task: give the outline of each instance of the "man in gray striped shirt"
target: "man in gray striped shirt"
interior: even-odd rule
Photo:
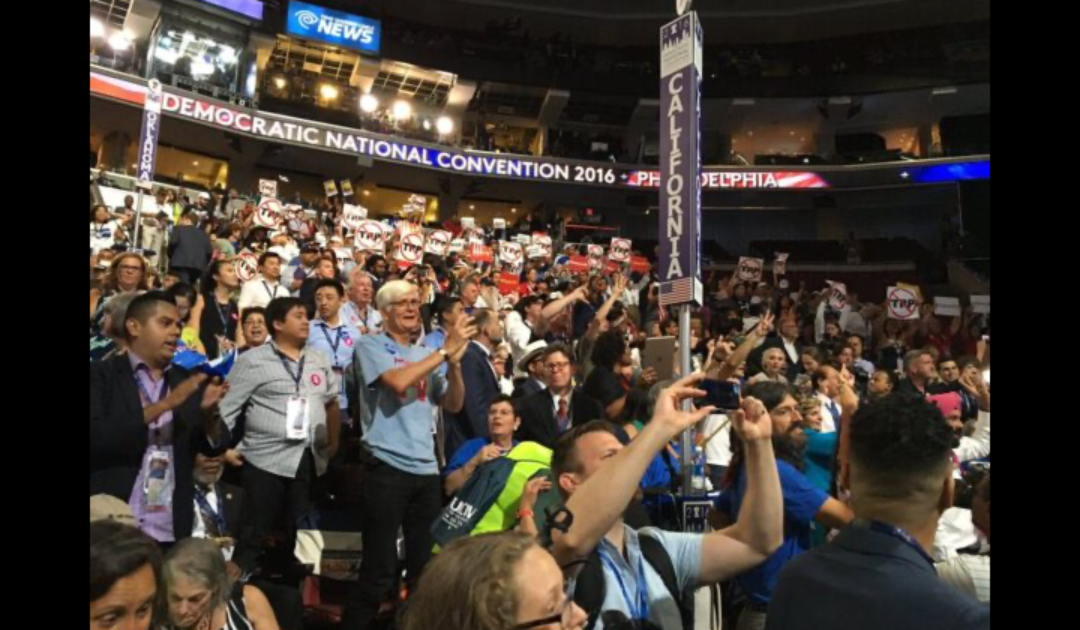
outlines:
[[[235,433],[242,417],[245,424],[238,450],[245,460],[241,478],[252,509],[253,531],[252,540],[261,541],[271,532],[284,512],[291,536],[297,522],[311,511],[311,486],[315,480],[326,472],[329,461],[338,449],[341,422],[338,395],[341,391],[340,378],[334,371],[331,359],[317,351],[305,349],[310,328],[305,306],[296,298],[278,298],[269,304],[266,317],[273,341],[240,356],[228,379],[229,391],[220,405],[221,416],[229,431]]]

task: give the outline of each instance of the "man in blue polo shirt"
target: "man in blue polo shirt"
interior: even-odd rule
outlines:
[[[393,281],[382,287],[375,300],[384,321],[384,333],[362,337],[356,355],[362,377],[357,395],[373,416],[363,439],[373,457],[366,468],[361,494],[363,521],[364,555],[357,586],[346,607],[341,630],[366,630],[375,619],[383,599],[396,580],[398,558],[397,545],[398,531],[404,531],[409,580],[418,580],[435,544],[429,529],[442,509],[442,488],[435,448],[434,421],[437,406],[450,413],[461,412],[465,396],[460,361],[477,329],[464,317],[448,330],[445,348],[435,351],[412,343],[422,326],[419,288],[405,281]],[[449,365],[444,376],[439,370],[444,364]]]

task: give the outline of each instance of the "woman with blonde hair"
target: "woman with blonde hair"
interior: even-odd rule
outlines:
[[[148,266],[144,258],[138,253],[128,252],[116,256],[113,260],[102,289],[92,289],[90,293],[90,336],[94,337],[100,334],[105,313],[105,306],[109,300],[117,295],[132,293],[149,290],[149,282]]]
[[[427,568],[402,617],[402,630],[582,630],[587,622],[587,614],[567,595],[563,574],[553,557],[531,537],[520,533],[509,533],[478,536],[456,541],[447,547]]]

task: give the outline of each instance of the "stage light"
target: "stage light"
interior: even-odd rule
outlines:
[[[109,46],[116,52],[123,52],[128,50],[131,48],[132,42],[128,35],[122,32],[117,32],[110,37],[108,41]]]
[[[361,111],[369,115],[375,113],[378,109],[380,104],[379,103],[378,98],[371,94],[366,94],[361,97],[359,102]]]
[[[336,100],[339,96],[339,92],[338,88],[329,84],[325,84],[320,87],[320,96],[324,99],[329,101]]]
[[[406,101],[400,100],[393,105],[393,115],[396,120],[406,120],[412,117],[412,112],[413,112],[411,104]]]

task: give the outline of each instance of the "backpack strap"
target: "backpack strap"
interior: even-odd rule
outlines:
[[[685,628],[694,628],[694,594],[692,590],[685,592],[680,589],[676,572],[670,556],[663,544],[657,539],[646,534],[638,536],[642,554],[645,559],[661,578],[667,590],[678,604]]]
[[[601,617],[603,605],[606,599],[606,579],[599,552],[594,552],[586,560],[575,581],[574,596],[574,601],[589,617],[583,630],[594,630]]]
[[[676,571],[670,556],[660,541],[648,535],[640,535],[639,539],[642,553],[645,559],[661,578],[666,588],[678,604],[685,628],[694,628],[694,605],[693,592],[684,593],[679,587]],[[574,602],[589,615],[585,630],[594,630],[603,612],[602,608],[606,598],[606,578],[603,566],[598,552],[594,552],[585,563],[577,578],[574,594]]]

